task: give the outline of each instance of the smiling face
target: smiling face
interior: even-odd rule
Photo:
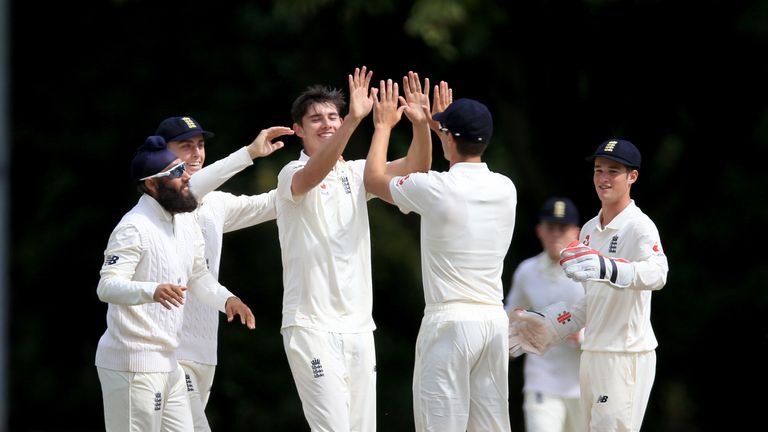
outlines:
[[[614,160],[603,157],[597,157],[594,161],[593,181],[597,195],[603,206],[617,206],[622,207],[630,202],[630,187],[636,180],[638,176],[638,170],[630,168]]]
[[[336,132],[341,125],[343,121],[336,106],[329,102],[322,103],[317,102],[310,105],[301,120],[301,124],[294,122],[293,129],[297,136],[301,138],[304,146],[304,151],[310,156],[329,140]]]
[[[179,141],[170,141],[167,145],[169,150],[170,150],[186,163],[187,171],[189,175],[192,175],[201,169],[202,169],[205,159],[205,141],[202,135],[195,135],[195,136]]]

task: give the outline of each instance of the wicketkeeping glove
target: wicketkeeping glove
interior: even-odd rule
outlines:
[[[579,282],[588,281],[605,281],[619,288],[625,288],[631,285],[634,278],[634,268],[628,260],[606,257],[595,250],[575,240],[560,252],[560,264],[567,277]]]
[[[514,311],[510,313],[509,336],[509,357],[514,358],[518,357],[524,354],[540,354],[540,352],[529,343],[519,332],[519,325],[512,317],[515,312]]]
[[[510,320],[516,328],[517,336],[521,338],[519,344],[524,352],[544,353],[553,345],[560,342],[571,334],[580,330],[579,325],[572,319],[571,314],[564,302],[559,302],[546,307],[540,312],[518,309],[514,310],[510,315]],[[526,349],[529,345],[533,349]],[[510,347],[510,356],[513,353]],[[510,339],[512,336],[512,331],[510,331]]]

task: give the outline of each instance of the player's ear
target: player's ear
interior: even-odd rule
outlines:
[[[303,139],[305,137],[303,129],[303,127],[297,123],[293,123],[293,124],[292,128],[296,136]]]
[[[629,173],[628,179],[628,183],[631,184],[635,182],[639,176],[639,171],[636,169],[631,169]]]

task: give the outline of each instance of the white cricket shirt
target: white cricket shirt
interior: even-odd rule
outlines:
[[[599,221],[602,211],[582,227],[580,241],[608,257],[623,258],[631,262],[635,271],[633,282],[628,288],[615,288],[606,282],[590,281],[584,282],[586,297],[582,301],[586,318],[583,350],[617,352],[643,352],[655,349],[658,344],[650,322],[652,291],[662,289],[666,282],[668,264],[662,248],[659,233],[654,223],[632,202],[605,227],[601,229]]]
[[[426,305],[450,302],[464,302],[503,306],[504,293],[501,279],[504,259],[511,243],[515,222],[515,213],[517,200],[515,186],[509,178],[490,171],[485,163],[456,163],[446,172],[413,173],[402,177],[393,177],[389,186],[395,203],[403,213],[415,212],[421,215],[421,252],[423,285]]]
[[[541,310],[548,305],[561,301],[571,305],[585,296],[582,284],[569,279],[564,273],[558,261],[553,261],[544,251],[521,262],[515,270],[513,274],[511,287],[505,302],[505,308],[508,312],[517,307],[535,310]],[[569,342],[564,342],[553,346],[542,355],[526,355],[524,361],[524,390],[541,392],[548,395],[570,398],[575,398],[580,396],[579,377],[579,369],[581,348]]]
[[[283,267],[283,282],[284,286],[282,327],[299,326],[332,332],[349,333],[373,331],[375,326],[372,316],[372,289],[369,227],[367,202],[372,196],[366,193],[363,183],[365,160],[339,161],[322,182],[304,195],[293,197],[291,191],[292,176],[308,162],[309,158],[302,150],[300,159],[288,163],[278,175],[277,220]]]

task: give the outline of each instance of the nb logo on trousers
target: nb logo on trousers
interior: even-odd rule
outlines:
[[[606,403],[608,399],[608,396],[606,395],[600,395],[597,400],[597,403]]]

